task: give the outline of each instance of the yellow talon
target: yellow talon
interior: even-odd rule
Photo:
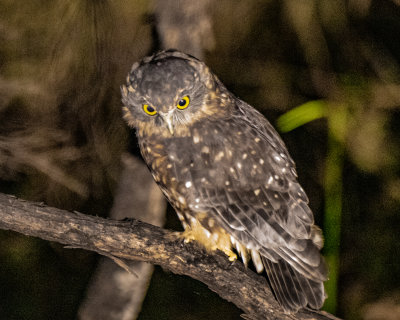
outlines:
[[[213,232],[210,231],[202,226],[202,224],[196,219],[191,219],[191,225],[178,235],[180,236],[178,237],[183,238],[185,244],[195,240],[200,244],[206,248],[204,249],[211,251],[220,250],[226,254],[231,262],[237,260],[237,255],[232,250],[232,244],[230,240],[230,236],[221,228],[218,229],[214,228]]]
[[[178,235],[183,238],[185,244],[197,239],[196,238],[195,235],[193,231],[189,229],[187,229],[185,230]]]
[[[229,251],[224,251],[224,252],[228,257],[229,261],[233,262],[233,261],[237,260],[237,256],[233,251],[227,250]]]

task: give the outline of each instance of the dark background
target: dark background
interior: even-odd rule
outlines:
[[[231,91],[260,110],[278,128],[284,129],[281,115],[312,100],[324,115],[299,127],[294,126],[282,135],[297,165],[300,180],[307,193],[318,224],[324,229],[327,245],[326,254],[331,261],[338,261],[338,292],[328,299],[328,310],[347,319],[395,319],[400,317],[400,218],[399,214],[400,196],[400,116],[400,2],[396,0],[308,0],[292,1],[220,0],[211,3],[208,13],[212,25],[201,46],[205,61]],[[107,217],[121,172],[120,155],[127,150],[138,155],[135,137],[122,120],[119,88],[133,62],[163,47],[153,1],[40,0],[23,2],[0,0],[0,191],[61,208]],[[0,231],[0,319],[74,319],[99,256],[90,252],[64,249],[61,245],[23,236],[12,232]],[[164,272],[157,267],[139,319],[237,319],[240,311],[194,280]],[[181,230],[173,212],[169,209],[166,228]],[[180,14],[166,11],[178,26]],[[301,108],[313,119],[314,111]]]

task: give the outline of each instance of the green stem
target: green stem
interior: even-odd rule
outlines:
[[[344,110],[335,110],[338,114],[332,117],[328,117],[329,124],[328,143],[328,152],[326,161],[325,176],[325,206],[324,225],[325,245],[324,252],[329,268],[329,279],[325,285],[328,296],[324,306],[325,310],[331,313],[335,313],[337,306],[337,292],[339,269],[340,243],[342,205],[342,181],[344,154],[344,145],[338,134],[338,126],[343,126],[343,122],[345,118]]]

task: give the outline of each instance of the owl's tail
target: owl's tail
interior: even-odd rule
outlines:
[[[289,263],[282,259],[277,261],[276,263],[271,261],[264,257],[261,257],[273,291],[278,301],[286,312],[296,312],[300,309],[306,307],[308,304],[311,308],[320,309],[324,302],[326,295],[324,288],[323,281],[313,280],[306,277],[294,269]]]

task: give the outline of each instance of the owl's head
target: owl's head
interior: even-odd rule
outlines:
[[[204,63],[193,57],[175,50],[167,50],[145,58],[140,62],[134,64],[127,78],[127,85],[121,87],[124,117],[129,125],[138,129],[139,134],[160,134],[164,136],[179,135],[185,135],[192,124],[203,119],[211,119],[215,116],[220,117],[228,113],[227,107],[230,94],[223,85]]]

